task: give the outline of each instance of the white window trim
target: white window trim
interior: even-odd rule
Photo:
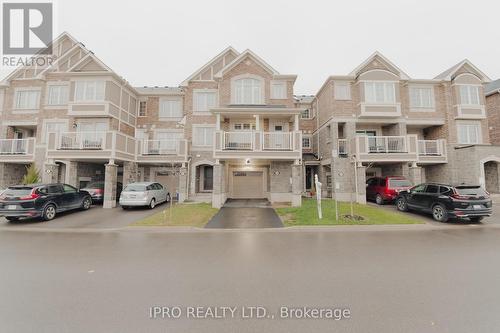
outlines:
[[[436,110],[435,92],[434,85],[433,85],[412,84],[408,86],[408,99],[411,113],[412,112],[435,112]],[[431,96],[432,106],[430,107],[425,107],[413,106],[411,103],[411,89],[415,89],[413,88],[424,88],[431,89]]]
[[[308,112],[309,116],[308,117],[304,117],[302,116],[302,112],[301,110],[300,119],[309,120],[315,118],[312,115],[312,108],[307,108],[305,109],[309,111]]]
[[[396,85],[400,83],[398,81],[380,80],[360,80],[359,82],[363,84],[364,94],[364,99],[363,103],[367,105],[394,105],[398,104],[397,100],[398,100]],[[367,91],[366,84],[369,83],[377,83],[392,84],[394,88],[394,101],[383,101],[385,102],[369,101],[367,99]],[[384,92],[384,98],[385,96],[385,90]]]
[[[47,83],[46,93],[45,95],[44,102],[44,106],[45,108],[56,109],[66,109],[68,108],[68,104],[70,101],[70,82],[68,81],[52,81]],[[54,86],[63,86],[67,87],[68,91],[68,100],[66,104],[61,104],[53,105],[49,104],[50,92],[50,88]],[[76,90],[76,85],[75,88]]]
[[[301,137],[304,139],[304,138],[309,139],[309,145],[308,147],[302,146],[303,149],[312,149],[312,135],[305,134]]]
[[[80,80],[82,79],[78,79],[71,82],[74,82],[73,103],[89,103],[104,102],[106,99],[106,84],[107,80],[103,79],[86,79]],[[102,82],[104,87],[103,94],[103,99],[94,99],[86,100],[88,99],[77,100],[76,95],[77,97],[77,86],[79,82],[87,82],[85,83],[92,82]],[[121,106],[116,105],[120,108],[121,110]],[[84,93],[85,97],[86,93]]]
[[[211,114],[210,110],[203,111],[199,111],[195,110],[195,97],[196,93],[215,93],[215,106],[216,108],[219,104],[219,98],[218,89],[210,89],[206,88],[208,89],[193,89],[192,98],[192,111],[193,115],[211,115]]]
[[[148,101],[145,99],[139,99],[137,102],[137,108],[138,106],[137,113],[137,117],[144,118],[148,116],[147,108],[148,106]],[[142,102],[146,103],[146,107],[145,110],[146,112],[144,116],[141,116],[140,113],[140,103]]]
[[[247,74],[242,74],[244,75],[239,75],[232,78],[231,79],[231,97],[230,99],[232,104],[239,105],[236,101],[236,81],[247,78],[254,79],[260,81],[261,91],[261,100],[257,103],[253,105],[265,105],[266,95],[265,82],[263,78],[259,76],[255,75]]]
[[[456,126],[457,132],[457,143],[461,145],[466,145],[481,144],[483,143],[483,139],[481,121],[476,121],[478,122],[457,122]],[[460,127],[463,126],[472,126],[470,125],[477,126],[478,130],[478,142],[476,143],[472,143],[468,142],[466,143],[460,142]]]
[[[161,97],[159,100],[158,109],[158,118],[161,120],[168,120],[173,121],[180,120],[182,119],[184,115],[182,98],[165,97]],[[176,116],[162,116],[161,113],[161,106],[163,101],[176,101],[180,102],[180,115]]]
[[[271,80],[270,83],[270,99],[279,100],[284,100],[288,99],[288,88],[287,81],[283,80]],[[285,93],[285,95],[281,97],[276,97],[274,94],[273,85],[284,85]]]
[[[336,100],[345,101],[352,100],[351,91],[351,86],[350,82],[344,81],[334,81],[333,84],[333,89],[334,99]],[[337,96],[337,90],[336,92],[337,86],[338,85],[347,87],[348,96],[345,98],[341,98]]]
[[[44,119],[43,122],[42,127],[41,142],[43,143],[47,143],[46,141],[48,137],[47,138],[48,133],[46,131],[46,125],[49,123],[66,123],[66,131],[69,131],[69,123],[70,123],[69,119],[65,119],[53,118],[51,119]]]
[[[454,84],[459,87],[458,88],[458,104],[463,108],[479,108],[484,105],[481,96],[481,87],[483,87],[479,84]],[[463,104],[462,101],[462,94],[461,90],[462,86],[471,87],[477,87],[478,89],[478,104]]]
[[[194,143],[198,140],[195,140],[196,133],[196,129],[199,128],[213,128],[215,134],[215,128],[216,128],[215,124],[193,124],[192,127],[193,128],[192,133],[192,147],[201,148],[212,148],[215,142],[215,138],[212,139],[212,145],[198,145]]]
[[[14,94],[12,109],[14,114],[32,113],[36,113],[38,112],[40,108],[41,98],[41,94],[42,88],[40,87],[20,87],[15,89]],[[17,108],[17,103],[18,93],[22,91],[38,91],[38,97],[37,106],[34,108],[29,108],[25,109],[21,108]]]

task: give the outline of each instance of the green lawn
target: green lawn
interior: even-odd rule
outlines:
[[[185,203],[183,204],[174,204],[172,209],[170,209],[170,204],[166,205],[164,210],[151,216],[147,217],[132,224],[134,226],[184,226],[203,227],[209,220],[213,216],[217,213],[218,209],[212,208],[210,203],[195,203],[191,204]]]
[[[339,220],[335,221],[335,202],[332,200],[322,200],[322,205],[323,219],[319,220],[316,205],[316,200],[310,199],[303,199],[302,207],[295,207],[277,208],[276,210],[286,226],[311,225],[360,225],[383,224],[419,224],[423,222],[403,213],[395,212],[380,208],[368,205],[354,204],[354,214],[363,217],[363,220],[358,221],[343,217],[341,215],[350,215],[350,203],[338,202],[339,212]]]

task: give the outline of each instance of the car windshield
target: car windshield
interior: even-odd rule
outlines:
[[[390,188],[407,187],[411,187],[412,185],[409,180],[403,179],[389,179],[389,186]]]
[[[104,182],[92,182],[94,183],[90,183],[86,186],[85,186],[86,188],[99,189],[104,189]]]
[[[471,186],[469,187],[457,187],[456,190],[460,195],[477,196],[487,196],[487,195],[486,191],[479,186]]]
[[[146,191],[146,185],[140,184],[128,184],[124,190],[126,192],[137,192]]]
[[[5,198],[6,197],[21,197],[26,196],[30,194],[32,190],[32,188],[28,187],[22,187],[18,188],[9,188],[3,192],[1,196]]]

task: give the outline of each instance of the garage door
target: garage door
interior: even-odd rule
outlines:
[[[178,185],[179,179],[179,177],[174,175],[170,172],[168,172],[164,174],[157,174],[156,178],[156,182],[157,182],[167,187],[168,191],[172,196],[176,193]]]
[[[263,189],[263,172],[250,171],[234,171],[232,176],[233,180],[232,197],[235,198],[243,198],[247,199],[254,198],[263,198],[265,197]]]

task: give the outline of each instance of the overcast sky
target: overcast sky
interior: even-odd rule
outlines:
[[[413,78],[431,78],[462,60],[466,57],[493,79],[500,78],[500,1],[427,0],[329,1],[256,0],[155,1],[147,0],[133,1],[59,0],[58,31],[67,31],[82,42],[110,67],[134,85],[176,86],[193,72],[230,44],[239,51],[250,48],[281,73],[299,75],[294,89],[296,94],[314,94],[329,75],[347,74],[377,49]]]

